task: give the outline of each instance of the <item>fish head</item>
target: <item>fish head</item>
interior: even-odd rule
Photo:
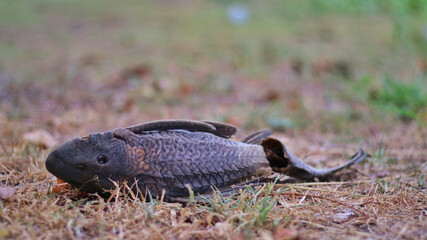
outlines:
[[[124,128],[118,131],[111,131],[103,133],[95,133],[85,137],[75,138],[64,143],[55,148],[48,156],[45,163],[47,170],[60,179],[71,184],[82,191],[91,193],[98,192],[102,193],[103,189],[115,189],[114,181],[121,181],[128,178],[132,175],[132,171],[128,170],[130,155],[129,148],[130,140],[129,136],[137,136]]]

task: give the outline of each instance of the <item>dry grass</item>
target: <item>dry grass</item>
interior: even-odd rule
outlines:
[[[3,146],[1,170],[3,182],[10,186],[15,186],[19,189],[14,196],[1,202],[0,233],[3,238],[25,239],[36,238],[83,239],[95,238],[104,239],[138,239],[142,237],[148,239],[198,239],[214,238],[237,239],[259,238],[266,239],[280,239],[281,234],[290,238],[313,239],[326,238],[359,238],[390,239],[397,238],[404,239],[425,238],[427,232],[425,228],[427,199],[425,191],[425,180],[421,178],[426,174],[425,163],[414,161],[409,165],[406,158],[397,161],[393,168],[382,169],[371,161],[355,167],[349,173],[355,178],[346,182],[306,183],[265,186],[261,188],[247,188],[234,197],[223,197],[218,193],[206,203],[184,205],[177,203],[166,203],[159,200],[147,199],[119,191],[111,201],[93,196],[87,198],[81,197],[75,190],[69,193],[51,194],[52,185],[56,183],[55,178],[45,170],[43,162],[48,150],[33,144],[24,143]],[[415,159],[424,156],[426,150],[421,150],[419,156],[410,151],[405,152]],[[326,149],[323,154],[333,156]]]
[[[53,1],[1,2],[0,10],[0,185],[16,187],[17,191],[12,197],[0,200],[0,239],[345,239],[427,239],[427,196],[426,191],[427,157],[427,107],[420,111],[416,120],[402,121],[393,113],[374,107],[369,98],[381,89],[381,76],[389,75],[408,83],[420,76],[424,81],[427,72],[424,43],[418,37],[408,53],[396,43],[398,21],[382,11],[351,11],[339,4],[339,10],[316,10],[307,0],[297,3],[276,1],[269,6],[253,1],[253,21],[239,27],[230,25],[225,18],[225,4],[185,0],[106,5],[100,10],[99,3],[83,1],[78,4]],[[204,204],[193,203],[188,205],[145,199],[118,191],[111,201],[92,196],[86,198],[75,192],[51,194],[56,179],[44,169],[44,160],[54,145],[73,137],[153,120],[168,118],[207,119],[234,124],[242,128],[240,135],[265,127],[276,128],[275,135],[297,155],[315,167],[330,167],[344,161],[359,147],[373,155],[370,159],[345,171],[337,182],[317,183],[278,184],[245,190],[233,197],[223,197],[218,194]],[[419,36],[417,14],[411,14],[402,26],[414,36]]]

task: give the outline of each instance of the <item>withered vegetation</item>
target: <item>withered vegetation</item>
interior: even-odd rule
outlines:
[[[66,193],[50,193],[55,180],[43,167],[43,161],[48,151],[30,143],[24,143],[11,146],[3,146],[5,152],[1,166],[3,182],[18,189],[17,193],[8,199],[2,200],[0,232],[2,237],[19,238],[40,238],[79,239],[100,238],[137,239],[142,237],[148,239],[198,239],[214,238],[237,239],[259,238],[266,239],[306,239],[331,238],[346,236],[358,238],[421,238],[425,236],[425,214],[427,201],[422,173],[412,168],[418,164],[414,161],[412,167],[407,164],[406,158],[398,159],[393,168],[382,169],[377,165],[368,162],[349,171],[353,180],[330,182],[283,184],[271,184],[260,187],[248,187],[231,197],[224,197],[218,192],[211,198],[207,198],[204,203],[167,203],[157,199],[144,198],[142,194],[130,192],[126,187],[116,189],[110,199],[104,199],[97,196],[82,197],[77,190]],[[334,156],[327,148],[319,156]],[[414,152],[409,151],[405,153],[413,156]]]

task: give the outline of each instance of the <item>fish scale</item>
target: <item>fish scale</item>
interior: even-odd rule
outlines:
[[[161,155],[162,159],[161,161],[158,154],[152,154],[152,149],[146,149],[147,144],[140,144],[146,154],[144,159],[133,159],[134,162],[141,161],[156,163],[161,168],[160,172],[154,171],[147,171],[144,175],[150,176],[157,180],[158,184],[154,187],[151,185],[147,187],[144,183],[137,182],[143,188],[152,192],[159,192],[164,188],[171,196],[182,195],[182,186],[188,184],[192,187],[194,191],[201,192],[209,190],[213,184],[218,188],[224,187],[251,177],[253,171],[248,171],[264,167],[268,167],[268,163],[265,158],[261,146],[251,145],[251,147],[257,149],[253,153],[250,161],[239,153],[246,152],[251,148],[245,143],[239,143],[220,138],[208,133],[191,132],[183,130],[176,130],[172,131],[164,131],[154,134],[150,133],[139,135],[139,142],[143,143],[147,141],[154,142],[155,146],[150,146],[156,153],[158,148],[162,148],[162,153],[174,153]],[[171,181],[162,181],[166,176],[172,178],[177,178],[180,182],[176,184],[171,184]],[[175,151],[178,147],[173,144],[179,143],[180,151]],[[211,152],[216,152],[217,156],[211,156]],[[246,153],[242,155],[250,155],[250,153]],[[169,164],[164,164],[160,162],[166,162]],[[176,168],[180,170],[173,170]]]

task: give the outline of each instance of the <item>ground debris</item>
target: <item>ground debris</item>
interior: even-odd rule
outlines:
[[[0,199],[7,199],[14,195],[17,190],[18,189],[14,187],[10,187],[0,186]]]

